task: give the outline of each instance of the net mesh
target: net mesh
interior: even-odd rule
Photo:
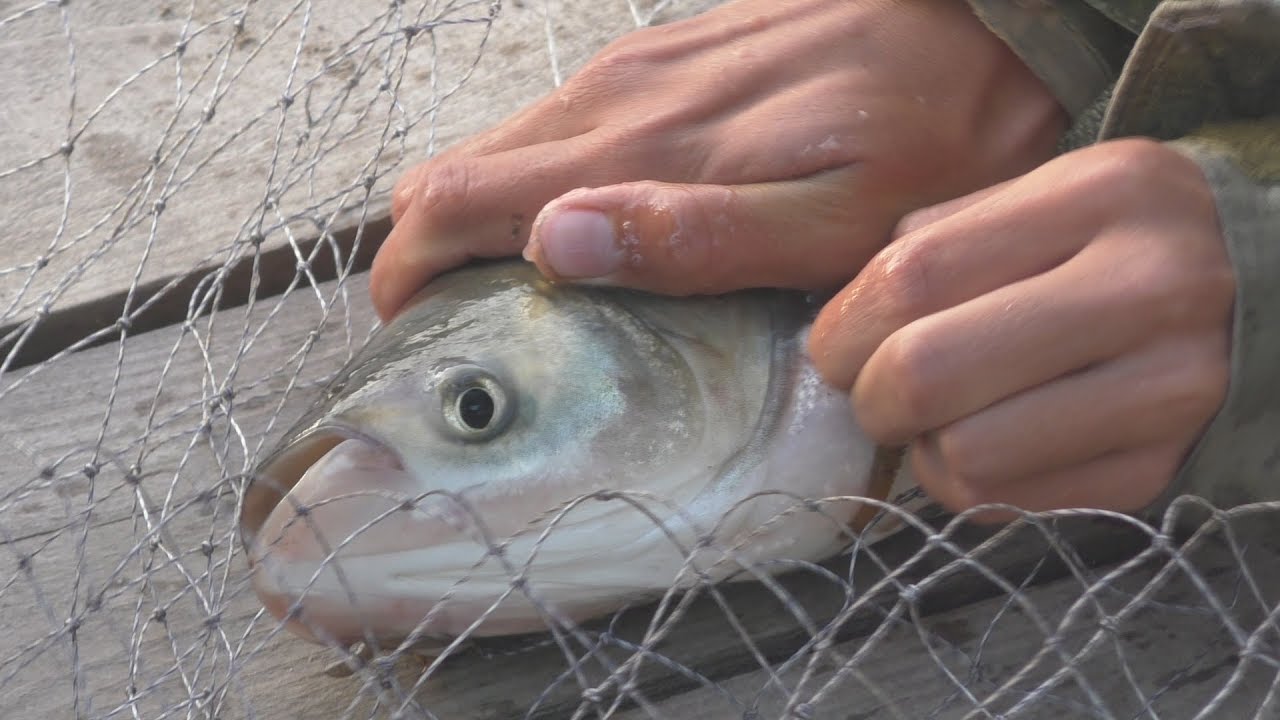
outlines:
[[[0,556],[0,716],[63,718],[509,718],[528,717],[1155,718],[1276,717],[1277,664],[1275,507],[1260,504],[1220,512],[1189,498],[1177,502],[1160,528],[1108,513],[1068,512],[1031,516],[994,530],[957,518],[902,516],[904,531],[828,561],[760,568],[757,581],[671,591],[595,621],[572,624],[547,607],[548,632],[509,638],[461,638],[442,653],[424,657],[412,647],[326,647],[297,640],[261,608],[250,587],[235,520],[246,472],[375,328],[363,271],[388,224],[388,190],[400,170],[544,94],[606,42],[632,28],[695,14],[712,2],[633,0],[541,2],[274,0],[226,1],[0,0],[0,134],[0,249]],[[537,600],[537,578],[512,567],[512,589]],[[622,493],[594,499],[645,508],[649,498]],[[838,499],[796,505],[790,512],[825,513]]]

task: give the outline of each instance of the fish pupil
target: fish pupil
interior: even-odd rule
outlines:
[[[486,429],[494,416],[495,406],[492,396],[485,390],[481,388],[470,388],[461,395],[458,402],[458,409],[461,420],[469,427],[476,430]]]

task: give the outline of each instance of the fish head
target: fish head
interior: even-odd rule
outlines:
[[[514,535],[537,540],[537,528],[576,501],[563,525],[583,533],[562,565],[568,569],[602,539],[628,540],[610,516],[618,505],[582,503],[580,498],[605,489],[652,487],[653,478],[703,479],[738,445],[759,411],[742,390],[768,373],[768,358],[742,357],[743,343],[767,353],[768,332],[745,332],[731,322],[708,322],[696,338],[654,328],[654,304],[668,301],[602,290],[551,285],[523,263],[493,263],[465,268],[437,278],[352,358],[308,412],[256,469],[243,501],[240,523],[256,591],[268,610],[301,636],[329,642],[456,635],[482,624],[488,634],[536,629],[529,603],[498,599],[537,551],[534,545],[519,559],[502,554]],[[665,487],[671,497],[697,485],[686,482]],[[700,306],[695,302],[677,314],[685,323]],[[555,552],[545,549],[546,563],[558,562]]]

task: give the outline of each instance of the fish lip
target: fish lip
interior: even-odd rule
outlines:
[[[253,470],[245,487],[239,518],[240,539],[251,567],[255,561],[252,548],[258,532],[269,516],[301,478],[319,459],[343,441],[354,439],[369,443],[390,454],[401,467],[405,467],[403,456],[387,441],[353,425],[339,422],[325,422],[311,427],[279,443]]]

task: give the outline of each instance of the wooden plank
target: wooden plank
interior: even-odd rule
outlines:
[[[121,359],[114,345],[93,349],[26,373],[3,400],[7,412],[0,413],[0,457],[15,456],[0,476],[0,534],[16,568],[0,590],[0,624],[10,629],[0,647],[0,717],[18,708],[44,711],[49,717],[104,716],[126,700],[125,687],[138,687],[134,704],[141,717],[154,717],[210,686],[225,694],[229,659],[239,652],[244,630],[257,627],[256,644],[267,634],[252,622],[258,608],[243,586],[244,569],[235,540],[233,481],[270,430],[300,413],[305,397],[287,391],[299,363],[301,388],[346,360],[341,299],[337,301],[328,345],[290,360],[321,325],[325,306],[305,289],[257,304],[248,315],[239,310],[221,311],[211,322],[132,336]],[[274,313],[282,313],[259,337],[251,337]],[[372,322],[366,305],[361,319],[365,329]],[[334,282],[322,291],[340,298]],[[221,392],[228,386],[237,391],[230,400]],[[290,642],[290,652],[312,651]],[[243,429],[244,451],[233,428]],[[111,399],[119,366],[119,392]],[[278,424],[270,424],[281,401]],[[272,657],[288,662],[289,652]],[[353,282],[351,294],[365,291]]]
[[[122,314],[140,331],[179,322],[199,279],[216,271],[227,277],[223,303],[244,303],[254,261],[264,255],[256,276],[258,296],[280,292],[294,279],[296,262],[322,238],[347,253],[362,215],[385,219],[388,191],[401,168],[456,140],[490,126],[554,87],[546,23],[555,39],[555,66],[570,73],[607,41],[635,27],[627,2],[506,3],[489,32],[489,2],[389,3],[379,0],[270,0],[159,4],[79,0],[70,4],[11,2],[0,5],[0,61],[0,129],[0,224],[9,229],[0,239],[0,355],[20,367],[105,330],[103,341]],[[661,12],[658,21],[684,16],[714,4],[711,0],[687,0]],[[323,258],[311,270],[321,281],[337,275]],[[386,226],[369,225],[366,246],[383,236]],[[355,268],[368,267],[370,251],[353,257]]]

